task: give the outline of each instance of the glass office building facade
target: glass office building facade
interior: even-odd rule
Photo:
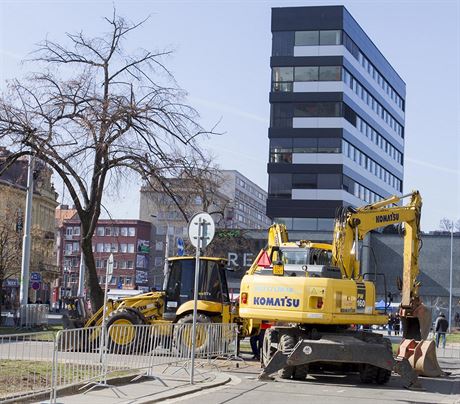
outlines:
[[[403,188],[405,99],[405,83],[346,9],[342,6],[321,6],[315,7],[272,8],[272,42],[269,140],[270,144],[268,169],[269,179],[269,193],[267,201],[267,215],[276,221],[285,223],[290,230],[331,230],[337,207],[364,205],[392,195],[401,195]]]

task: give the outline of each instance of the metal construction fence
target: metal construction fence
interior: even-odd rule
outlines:
[[[159,378],[168,369],[184,368],[187,372],[190,365],[192,341],[192,324],[163,324],[150,325],[112,325],[108,330],[97,327],[59,331],[55,336],[49,333],[40,333],[0,336],[0,387],[0,402],[11,402],[38,393],[49,392],[51,404],[56,401],[59,390],[67,387],[84,384],[107,387],[108,378],[127,376],[147,376]],[[216,358],[229,359],[237,355],[237,328],[236,324],[201,323],[197,325],[196,336],[195,367],[213,365]],[[4,372],[9,367],[16,370]]]
[[[20,311],[19,315],[20,321],[20,325],[24,327],[37,327],[44,326],[48,325],[48,321],[49,305],[45,304],[28,304],[20,306]]]

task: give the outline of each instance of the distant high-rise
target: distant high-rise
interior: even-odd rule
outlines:
[[[331,230],[336,208],[343,206],[359,206],[395,194],[400,196],[403,188],[403,168],[405,109],[405,83],[346,9],[342,6],[319,6],[313,7],[272,8],[272,85],[270,94],[271,116],[269,132],[270,154],[268,166],[269,182],[269,193],[267,201],[267,215],[278,222],[284,222],[290,230]]]

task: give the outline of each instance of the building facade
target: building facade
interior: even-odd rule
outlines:
[[[55,255],[54,212],[57,205],[57,194],[51,181],[52,170],[43,163],[36,160],[34,167],[34,187],[32,201],[31,246],[30,262],[29,299],[32,303],[39,301],[44,303],[50,300],[53,283],[59,276]],[[3,291],[11,303],[17,301],[19,294],[21,271],[22,244],[27,185],[28,157],[23,157],[14,162],[0,177],[0,232],[1,266],[0,271],[3,284]],[[10,154],[8,150],[0,148],[0,166]]]
[[[280,7],[272,9],[272,54],[271,61],[272,77],[270,97],[271,106],[269,135],[270,147],[268,168],[269,180],[269,193],[267,203],[267,215],[276,221],[285,223],[290,230],[331,230],[337,207],[360,206],[393,195],[401,195],[403,189],[405,83],[344,6]]]
[[[149,290],[149,273],[151,266],[150,245],[152,237],[152,227],[150,223],[138,220],[118,220],[100,219],[93,236],[93,251],[100,284],[104,286],[108,258],[110,254],[114,254],[114,269],[112,278],[109,284],[109,289],[138,289]],[[59,256],[61,257],[59,264],[62,272],[60,296],[73,296],[77,295],[81,256],[81,231],[79,218],[76,214],[72,219],[64,220],[60,230],[61,240]]]
[[[197,180],[178,178],[169,180],[169,185],[180,202],[182,207],[190,218],[196,212],[205,211],[211,213],[218,229],[267,229],[272,221],[265,215],[267,193],[253,182],[236,170],[219,170],[213,178]],[[165,257],[178,255],[177,239],[187,240],[188,236],[188,225],[182,213],[169,195],[150,186],[145,186],[141,188],[139,219],[146,221],[150,221],[156,229],[152,250],[154,268],[151,283],[159,289],[162,285],[164,274]]]
[[[267,192],[236,170],[220,170],[223,180],[222,184],[220,187],[220,192],[228,197],[231,201],[229,211],[226,220],[226,228],[247,229],[266,229],[270,226],[271,221],[265,214],[266,208]]]

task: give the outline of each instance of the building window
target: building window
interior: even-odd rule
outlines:
[[[292,163],[292,139],[288,138],[289,139],[279,138],[274,138],[270,140],[270,163]]]
[[[80,248],[79,243],[77,242],[73,242],[73,252],[79,252]]]
[[[295,67],[295,81],[300,81],[298,82],[307,81],[318,81],[319,73],[319,67],[315,66],[307,66],[303,67]]]
[[[118,252],[118,243],[112,243],[111,246],[111,252]]]
[[[134,227],[129,227],[128,230],[128,236],[133,237],[135,236],[136,232]]]
[[[319,80],[322,81],[340,81],[341,79],[341,70],[342,70],[340,66],[321,66],[319,69]]]
[[[97,243],[96,246],[96,252],[103,252],[104,248],[104,244],[102,243]]]
[[[112,235],[115,236],[119,236],[120,232],[120,228],[118,227],[113,227],[112,230]]]
[[[127,245],[127,252],[130,253],[134,253],[134,244],[131,244],[131,243]]]
[[[66,236],[72,236],[73,234],[73,228],[71,227],[67,227],[65,233]]]
[[[125,243],[120,243],[120,252],[125,253],[127,252],[127,244]]]
[[[98,227],[97,226],[96,231],[97,236],[104,236],[104,227]]]
[[[163,249],[163,242],[156,242],[155,247],[156,251],[162,251]]]
[[[319,31],[296,31],[295,34],[295,45],[298,46],[315,46],[319,45]]]
[[[282,198],[290,198],[292,191],[292,174],[271,174],[269,177],[269,193],[271,197]]]
[[[122,260],[118,262],[120,263],[120,269],[127,269],[127,261],[123,260]]]
[[[80,227],[78,226],[74,227],[73,228],[73,233],[75,236],[79,236],[80,234]]]
[[[341,30],[329,30],[325,31],[320,31],[319,40],[320,45],[339,45],[342,43],[341,38]]]
[[[111,244],[109,243],[105,243],[104,246],[104,252],[111,252]]]
[[[105,227],[105,236],[111,236],[111,228],[109,227]]]
[[[128,236],[128,228],[126,227],[121,227],[120,231],[120,235],[123,236]]]
[[[128,260],[127,263],[127,268],[129,269],[133,269],[133,267],[134,265],[132,260]]]
[[[162,265],[163,263],[163,258],[161,257],[155,257],[154,265],[157,266],[157,267]]]

